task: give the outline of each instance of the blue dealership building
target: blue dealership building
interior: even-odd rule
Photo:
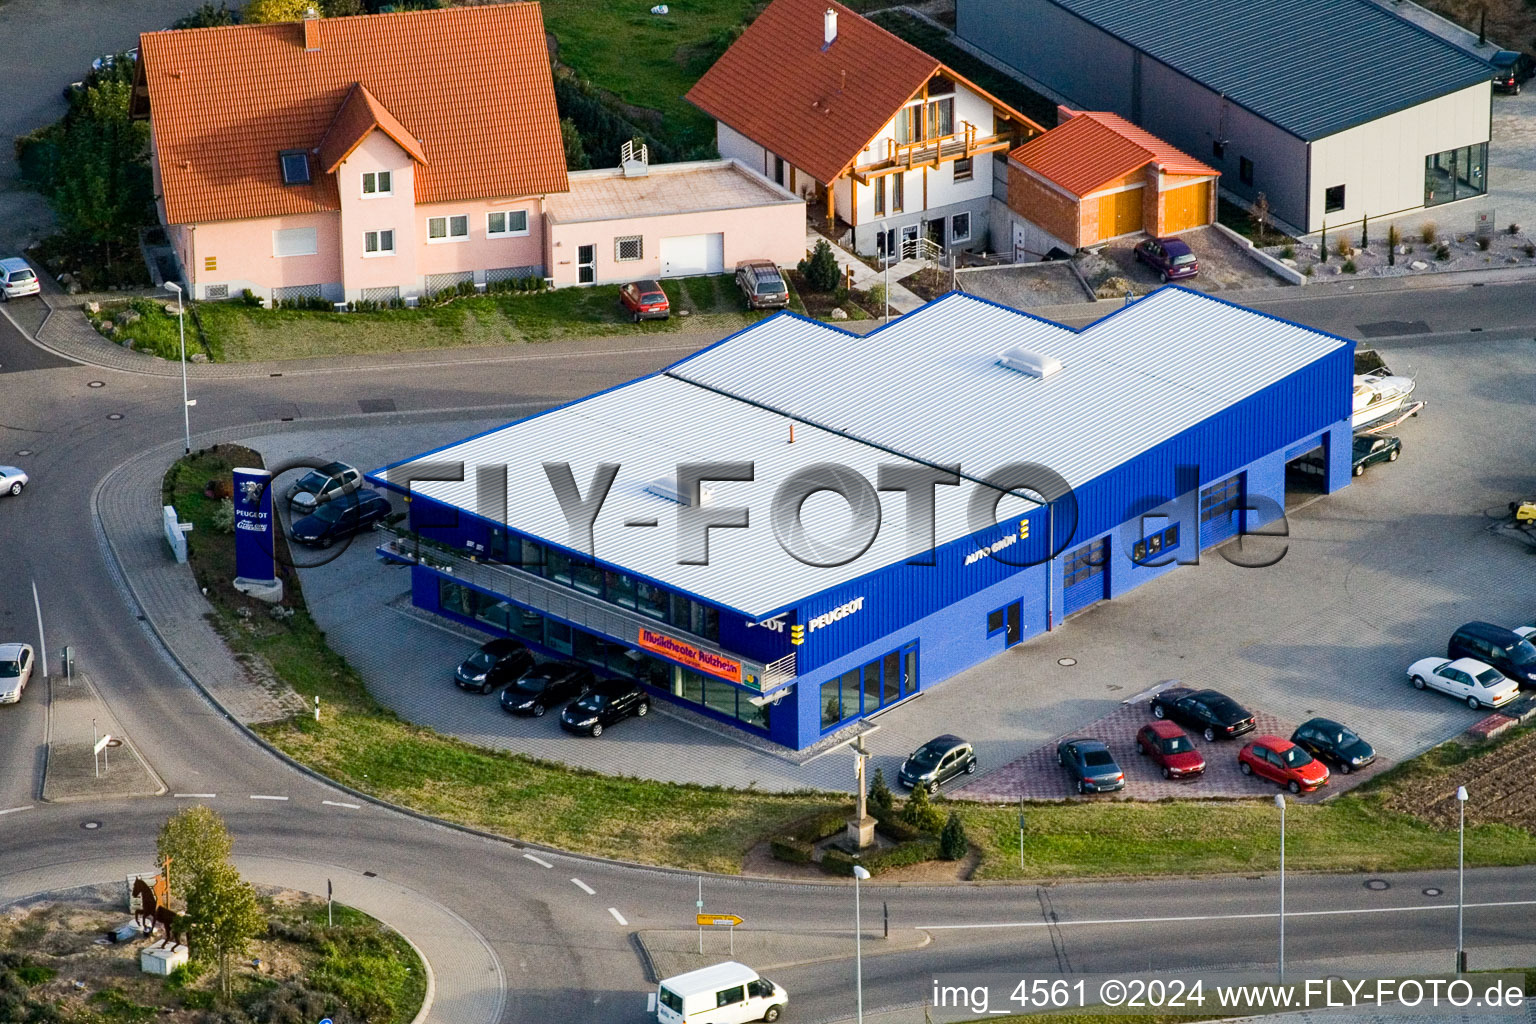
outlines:
[[[792,749],[809,747],[1047,629],[1071,628],[1070,615],[1194,562],[1200,551],[1281,518],[1288,461],[1322,458],[1324,491],[1346,486],[1351,472],[1353,342],[1184,289],[1167,286],[1079,330],[954,292],[863,336],[785,313],[761,322],[659,372],[375,471],[370,480],[408,497],[412,537],[384,545],[383,557],[411,563],[414,604],[493,634],[518,636],[537,651],[640,681],[661,698]]]

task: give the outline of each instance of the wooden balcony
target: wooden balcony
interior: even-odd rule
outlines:
[[[933,137],[920,142],[898,143],[890,139],[885,140],[886,152],[871,162],[856,167],[852,173],[858,183],[867,184],[874,178],[897,172],[937,166],[942,163],[1010,149],[1015,143],[1012,131],[982,136],[970,122],[962,122],[960,131],[946,135]]]

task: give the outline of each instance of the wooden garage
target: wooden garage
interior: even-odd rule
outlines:
[[[1141,231],[1159,237],[1210,224],[1215,220],[1218,172],[1111,113],[1074,111],[1062,106],[1058,126],[1015,149],[1009,156],[1008,204],[1017,219],[1025,221],[1040,253],[1054,247],[1077,249]]]

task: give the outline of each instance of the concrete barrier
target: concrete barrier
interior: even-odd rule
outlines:
[[[1308,278],[1298,270],[1288,266],[1279,260],[1256,248],[1251,240],[1218,222],[1211,224],[1218,231],[1236,243],[1253,259],[1266,269],[1292,284],[1303,286],[1308,283]]]

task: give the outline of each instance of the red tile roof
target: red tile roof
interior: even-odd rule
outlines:
[[[1103,112],[1077,112],[1070,119],[1013,150],[1009,157],[1081,198],[1110,182],[1154,162],[1160,163],[1167,174],[1215,176],[1218,172],[1115,114]]]
[[[774,0],[684,97],[710,115],[825,183],[838,176],[892,117],[942,65],[934,58],[838,3],[824,0]],[[824,49],[824,14],[829,8],[837,12],[837,37]]]
[[[359,82],[348,92],[318,148],[320,167],[328,174],[334,174],[341,163],[375,130],[381,130],[418,163],[424,166],[428,162],[419,140],[415,139],[383,105]]]
[[[195,223],[338,209],[336,182],[317,159],[311,185],[283,185],[279,157],[283,150],[305,149],[333,159],[378,127],[403,145],[417,139],[416,203],[565,192],[566,171],[540,7],[537,3],[515,3],[319,20],[317,50],[305,51],[304,26],[297,22],[144,33],[138,75],[147,91],[168,222]]]

